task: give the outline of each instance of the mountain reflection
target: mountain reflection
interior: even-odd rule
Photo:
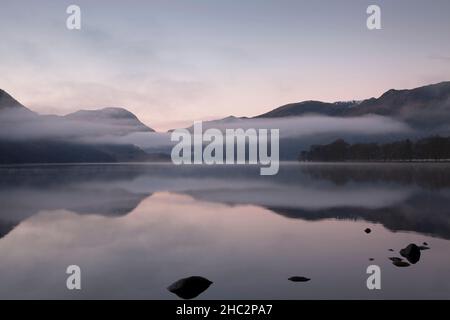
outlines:
[[[361,220],[381,224],[391,231],[411,231],[450,240],[450,164],[282,164],[278,175],[269,177],[259,176],[259,167],[249,166],[232,167],[208,166],[176,167],[169,164],[135,165],[84,165],[7,167],[0,168],[0,204],[0,237],[4,236],[22,221],[41,211],[68,210],[78,214],[91,214],[109,217],[120,217],[132,212],[143,200],[156,192],[168,192],[185,194],[199,200],[232,205],[254,205],[269,209],[275,213],[290,218],[309,220],[336,219]]]

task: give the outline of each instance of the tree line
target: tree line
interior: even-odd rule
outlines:
[[[323,145],[312,145],[308,151],[302,151],[299,157],[299,161],[323,161],[327,162],[336,161],[407,161],[423,160],[436,161],[450,159],[450,137],[433,136],[431,137],[420,139],[414,142],[408,139],[384,144],[372,143],[360,143],[350,144],[341,139],[339,139],[329,144]]]

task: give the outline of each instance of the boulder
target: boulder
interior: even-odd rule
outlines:
[[[167,289],[171,292],[175,294],[179,297],[185,299],[191,299],[196,297],[209,288],[209,287],[213,282],[205,278],[198,276],[193,276],[181,279],[177,281],[170,285]]]
[[[293,282],[306,282],[311,280],[311,279],[306,277],[300,276],[294,276],[287,279]]]
[[[405,248],[400,250],[400,254],[407,259],[410,263],[414,264],[418,262],[420,259],[421,254],[420,249],[418,246],[412,243]]]
[[[404,261],[393,261],[393,265],[397,266],[398,267],[406,267],[410,266],[410,264]]]
[[[403,261],[403,259],[398,257],[389,257],[390,260],[394,262],[398,262]]]

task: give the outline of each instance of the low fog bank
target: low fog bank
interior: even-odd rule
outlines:
[[[364,142],[368,141],[381,142],[405,138],[417,138],[427,134],[413,129],[406,124],[388,117],[372,115],[348,118],[310,115],[310,116],[269,119],[242,119],[236,118],[231,121],[212,121],[202,123],[202,133],[211,128],[219,129],[224,134],[226,129],[278,129],[280,134],[280,159],[289,160],[296,159],[300,151],[307,148],[312,144],[329,143],[341,137],[352,142]],[[149,134],[145,133],[127,135],[118,140],[133,144],[147,151],[164,151],[168,152],[175,143],[170,141],[170,133]],[[189,127],[189,131],[194,134],[193,127]]]
[[[237,118],[232,121],[221,122],[217,121],[207,122],[203,124],[204,130],[210,128],[216,128],[221,130],[242,128],[245,129],[251,128],[260,129],[279,129],[281,138],[297,137],[327,133],[341,133],[384,134],[411,133],[413,130],[406,124],[402,122],[388,117],[375,115],[369,115],[357,117],[337,117],[314,115],[306,115],[308,116],[277,118],[265,119],[260,118],[254,119],[241,119]]]
[[[6,140],[50,139],[69,140],[76,142],[88,142],[92,139],[110,135],[113,136],[119,136],[132,131],[134,127],[132,123],[120,122],[111,121],[107,123],[97,123],[90,121],[73,120],[58,116],[36,116],[23,118],[18,112],[8,112],[5,116],[3,113],[0,117],[0,138]],[[110,139],[112,143],[115,139]]]
[[[223,132],[227,129],[279,129],[280,135],[280,159],[290,160],[295,159],[301,150],[308,148],[312,144],[328,143],[342,137],[350,142],[381,142],[403,138],[417,138],[427,134],[413,129],[403,122],[388,117],[373,115],[369,115],[358,117],[335,117],[312,115],[307,116],[267,119],[242,119],[236,118],[230,121],[212,121],[203,123],[203,132],[210,128],[216,128]],[[93,144],[134,145],[149,153],[170,153],[172,148],[177,142],[171,141],[171,133],[153,132],[134,132],[135,127],[122,122],[118,123],[113,121],[98,123],[94,121],[85,121],[69,119],[57,116],[30,116],[25,118],[13,113],[0,117],[0,140],[15,141],[50,140],[66,141],[74,143]],[[187,129],[192,132],[192,128]]]

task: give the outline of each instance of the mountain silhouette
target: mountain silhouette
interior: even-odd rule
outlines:
[[[3,111],[9,109],[21,109],[25,110],[29,112],[33,112],[32,111],[28,109],[10,95],[5,91],[1,89],[0,90],[0,111]]]
[[[0,117],[10,120],[19,119],[27,119],[37,117],[38,115],[20,103],[4,90],[0,89]]]
[[[140,121],[134,114],[127,110],[123,108],[116,108],[111,107],[107,108],[93,110],[82,110],[66,115],[64,118],[77,121],[90,122],[98,124],[113,125],[117,128],[116,134],[120,134],[122,135],[134,132],[154,132],[155,130],[147,126]]]
[[[253,118],[273,118],[284,117],[301,116],[311,114],[316,114],[328,116],[342,116],[352,107],[353,107],[359,104],[355,101],[347,102],[339,102],[331,103],[316,101],[310,100],[312,101],[306,101],[284,105],[268,112],[255,117]]]
[[[153,132],[154,130],[143,124],[135,115],[123,108],[107,108],[89,111],[83,110],[64,116],[40,115],[27,108],[2,89],[0,92],[0,164],[21,163],[63,163],[86,162],[109,162],[142,161],[152,160],[154,158],[135,145],[123,143],[99,142],[82,141],[88,134],[101,136],[121,136],[136,132]]]
[[[412,89],[398,90],[392,89],[386,92],[378,98],[372,98],[361,101],[337,102],[331,103],[316,101],[307,101],[289,104],[280,107],[253,118],[271,118],[301,116],[309,114],[313,114],[329,116],[350,117],[354,117],[372,114],[391,117],[402,120],[415,127],[422,128],[435,128],[442,125],[447,125],[450,119],[450,81],[433,84]]]
[[[28,109],[4,91],[0,89],[0,163],[49,162],[95,162],[146,161],[147,153],[156,152],[164,153],[167,159],[170,146],[157,151],[148,147],[147,152],[131,144],[100,143],[98,138],[96,143],[85,144],[76,139],[80,135],[84,138],[88,136],[101,137],[119,137],[134,133],[149,133],[155,131],[141,122],[134,114],[123,108],[106,108],[95,110],[82,110],[63,116],[41,116]],[[307,101],[285,105],[260,115],[251,118],[230,116],[222,119],[202,122],[204,130],[211,127],[225,128],[244,127],[259,127],[262,123],[251,122],[257,120],[268,120],[293,118],[312,114],[331,117],[358,117],[370,115],[377,115],[392,119],[410,129],[387,134],[380,133],[375,136],[369,132],[362,131],[355,133],[350,132],[337,135],[337,132],[331,130],[314,135],[283,136],[280,145],[280,160],[296,160],[300,150],[307,150],[311,145],[329,143],[341,137],[350,143],[372,142],[385,143],[405,139],[417,139],[433,135],[448,135],[450,131],[450,81],[441,83],[405,90],[389,90],[377,98],[372,98],[361,101],[344,101],[331,103],[316,101]],[[12,132],[35,130],[44,129],[46,136],[33,139],[23,139],[18,142],[11,140]],[[58,130],[66,132],[65,137],[60,138]],[[270,126],[271,122],[261,122],[266,125]],[[161,159],[159,156],[151,160]],[[56,156],[54,149],[59,152]]]

